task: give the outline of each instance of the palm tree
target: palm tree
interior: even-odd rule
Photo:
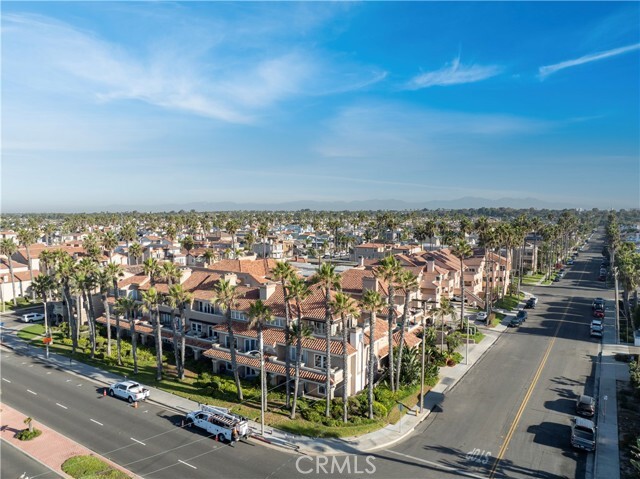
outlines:
[[[109,258],[109,262],[111,262],[115,248],[118,246],[118,239],[113,231],[107,231],[102,235],[101,242],[102,247],[107,250]]]
[[[336,290],[340,289],[341,283],[341,277],[335,270],[335,266],[330,263],[324,263],[319,268],[315,274],[311,277],[311,283],[320,285],[325,294],[325,337],[326,345],[325,349],[326,357],[326,369],[327,373],[325,386],[326,392],[325,417],[331,417],[331,331],[332,323],[331,294],[331,289]]]
[[[404,346],[404,340],[405,330],[407,323],[409,309],[409,305],[411,293],[419,289],[419,284],[416,275],[407,270],[402,270],[398,276],[397,280],[398,282],[398,286],[403,289],[405,293],[403,315],[402,315],[400,339],[399,346],[399,351]],[[396,389],[400,389],[400,382],[402,362],[402,358],[399,353],[397,360],[396,370],[397,369]]]
[[[464,278],[464,268],[465,268],[463,260],[471,255],[472,251],[470,246],[465,239],[459,239],[457,243],[452,247],[451,252],[456,257],[460,259],[460,270],[461,312],[461,327],[462,327],[464,320],[465,289]]]
[[[138,260],[141,256],[142,258],[143,252],[142,245],[138,242],[133,242],[130,246],[128,250],[128,254],[131,259],[132,256],[135,260],[135,264],[137,265],[138,264]]]
[[[291,378],[291,372],[290,370],[291,364],[289,345],[290,341],[291,313],[290,303],[288,297],[288,282],[296,276],[295,270],[289,263],[285,262],[277,261],[272,271],[274,279],[279,280],[281,283],[285,300],[284,302],[285,310],[285,342],[287,345],[285,352],[286,407],[290,408]]]
[[[302,357],[302,338],[311,334],[309,328],[302,324],[302,303],[310,294],[309,287],[303,279],[296,277],[292,277],[289,281],[287,301],[292,300],[295,302],[297,317],[297,323],[291,328],[291,332],[296,338],[296,352],[294,376],[294,386],[293,401],[290,418],[295,419],[297,404],[297,400],[299,385],[300,372]]]
[[[257,231],[260,238],[262,242],[263,248],[263,258],[266,258],[266,246],[267,236],[269,229],[269,225],[265,222],[261,222],[258,227]]]
[[[96,350],[97,336],[97,328],[96,317],[91,296],[92,292],[96,285],[96,278],[98,271],[98,264],[88,258],[82,258],[78,264],[74,276],[75,282],[79,290],[87,317],[89,327],[91,347],[91,358],[94,359]]]
[[[17,305],[16,293],[15,284],[15,277],[13,271],[13,263],[11,257],[17,250],[17,246],[15,242],[9,238],[5,238],[0,241],[0,254],[7,256],[7,262],[9,267],[11,279],[12,288],[13,296],[13,302],[15,308]]]
[[[143,270],[144,274],[149,276],[151,286],[155,286],[155,282],[160,274],[160,265],[156,258],[149,258],[143,262]]]
[[[193,248],[194,248],[195,242],[192,236],[185,236],[180,242],[182,248],[184,248],[187,252],[188,255]]]
[[[152,287],[148,290],[142,292],[142,300],[144,310],[148,311],[154,328],[157,368],[156,377],[156,381],[161,381],[163,372],[163,358],[162,343],[161,326],[159,316],[159,310],[160,296],[155,288]]]
[[[175,317],[172,323],[174,326],[173,330],[175,350],[177,372],[179,380],[183,380],[185,375],[185,352],[186,318],[185,311],[187,306],[190,307],[193,301],[193,294],[186,291],[179,283],[170,287],[168,296],[171,307],[179,310],[179,327],[175,327]]]
[[[369,350],[368,373],[368,392],[369,414],[369,419],[374,419],[374,414],[373,410],[374,394],[375,368],[374,369],[375,359],[375,326],[377,313],[382,311],[384,307],[384,301],[381,295],[376,291],[372,290],[368,290],[364,292],[361,303],[362,309],[370,312],[369,331]]]
[[[101,284],[101,292],[105,290],[103,294],[103,301],[106,301],[106,294],[109,287],[113,288],[116,301],[119,297],[118,280],[124,276],[124,273],[121,266],[113,262],[109,262],[103,267],[104,280],[107,282],[111,281],[111,286]],[[120,328],[119,315],[116,315],[116,344],[118,365],[122,365],[121,354],[121,332]],[[107,324],[107,355],[111,357],[111,326],[109,309],[107,304],[105,302],[105,312]]]
[[[170,288],[174,284],[178,284],[181,278],[182,273],[178,266],[173,263],[165,262],[160,265],[159,270],[157,273],[157,279],[161,279],[167,282],[168,288]]]
[[[137,236],[137,232],[135,226],[131,223],[126,223],[122,228],[120,232],[120,236],[126,243],[128,254],[128,264],[131,265],[131,252],[129,248],[130,242],[134,240]]]
[[[348,418],[348,388],[350,380],[349,375],[348,355],[347,350],[349,333],[348,326],[348,318],[358,315],[358,308],[354,300],[342,292],[337,292],[331,304],[333,313],[340,316],[341,320],[342,335],[343,365],[343,389],[342,393],[343,405],[343,422],[347,424]]]
[[[78,343],[78,322],[74,316],[72,305],[72,296],[71,292],[73,285],[72,280],[76,266],[74,260],[69,254],[62,250],[59,250],[54,253],[54,273],[56,281],[61,285],[62,293],[66,307],[69,324],[69,335],[72,340],[72,354],[75,354]]]
[[[433,246],[434,238],[438,231],[438,226],[436,222],[433,218],[429,218],[424,224],[424,228],[427,235],[429,236],[430,240],[430,250],[433,250]]]
[[[209,266],[216,255],[213,250],[209,249],[206,249],[203,255],[206,267],[207,266]]]
[[[225,312],[227,331],[229,338],[229,346],[233,373],[239,401],[243,401],[243,394],[237,366],[235,338],[233,328],[231,313],[232,309],[236,306],[240,295],[235,286],[231,284],[228,280],[220,279],[214,286],[214,294],[213,299],[214,303],[219,304]]]
[[[131,337],[132,355],[134,366],[133,374],[138,374],[137,351],[137,334],[135,331],[135,323],[134,318],[137,305],[136,301],[134,299],[126,297],[122,297],[117,300],[116,305],[118,312],[125,315],[129,323]]]
[[[24,246],[25,248],[31,284],[33,284],[34,278],[30,252],[29,247],[32,244],[36,242],[38,235],[37,230],[33,230],[29,228],[21,228],[17,234],[18,243]],[[31,291],[32,300],[35,299],[35,291]]]
[[[239,228],[239,224],[237,220],[233,219],[232,219],[228,221],[227,222],[225,226],[226,231],[232,236],[232,251],[235,257],[236,246],[235,243],[235,234]]]
[[[398,260],[393,256],[388,256],[380,261],[380,265],[374,269],[374,275],[387,283],[388,289],[388,295],[387,299],[388,309],[387,316],[388,328],[389,358],[388,356],[389,368],[389,374],[391,390],[395,392],[394,372],[393,351],[393,332],[396,313],[395,308],[395,283],[401,270],[401,266]]]
[[[35,278],[32,283],[32,288],[33,292],[41,297],[44,305],[45,337],[50,337],[50,329],[48,317],[48,301],[50,294],[55,288],[55,283],[54,278],[46,274],[41,274]],[[46,357],[49,358],[49,342],[46,345]]]
[[[261,433],[264,437],[264,415],[267,408],[267,387],[265,375],[264,358],[264,351],[263,330],[266,325],[273,321],[273,315],[269,307],[267,307],[264,303],[259,299],[250,305],[248,316],[250,320],[249,328],[257,328],[259,346],[260,358],[261,390]]]
[[[441,298],[440,307],[435,310],[434,314],[436,318],[440,320],[441,324],[441,351],[444,350],[444,335],[445,319],[450,316],[455,322],[456,318],[455,309],[448,298]]]

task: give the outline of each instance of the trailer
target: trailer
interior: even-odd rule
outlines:
[[[190,427],[194,425],[204,430],[221,442],[235,442],[241,439],[249,436],[249,425],[247,420],[241,416],[231,413],[227,408],[219,408],[214,406],[202,405],[200,410],[191,412],[186,415],[186,425]]]

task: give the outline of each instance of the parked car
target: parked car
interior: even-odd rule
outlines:
[[[150,391],[142,386],[138,383],[133,381],[124,381],[112,384],[109,388],[109,395],[113,397],[118,397],[131,403],[147,399],[150,395]]]
[[[528,318],[528,313],[524,310],[519,310],[516,316],[516,318],[520,319],[521,322],[525,322]]]
[[[536,304],[536,303],[533,298],[529,298],[525,304],[524,307],[526,309],[534,309]]]
[[[43,313],[26,313],[28,314],[23,314],[21,317],[21,321],[25,323],[27,323],[43,321],[45,317]]]
[[[488,316],[486,312],[481,312],[483,311],[476,313],[476,320],[482,322],[486,322]]]
[[[597,432],[595,424],[590,420],[579,417],[574,417],[571,421],[571,444],[573,447],[587,451],[594,451],[596,447],[596,438]]]
[[[568,265],[572,265],[574,264],[574,260],[573,259],[569,259],[566,263]]]
[[[559,274],[555,276],[554,281],[555,282],[560,282],[561,278],[561,275]]]
[[[592,303],[592,309],[594,309],[599,308],[604,309],[605,304],[605,300],[602,298],[598,297],[594,299]]]
[[[596,309],[594,310],[593,311],[593,316],[596,318],[600,319],[604,319],[605,315],[605,311],[602,309]]]
[[[522,324],[522,320],[516,316],[516,317],[511,318],[511,319],[508,324],[509,327],[518,327]]]
[[[576,402],[576,413],[581,416],[590,417],[594,416],[595,412],[595,408],[596,402],[594,398],[590,396],[586,395],[580,395]]]

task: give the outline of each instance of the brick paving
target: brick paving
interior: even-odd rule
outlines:
[[[113,467],[122,471],[134,479],[138,476],[99,455],[61,434],[34,420],[32,423],[34,427],[42,431],[41,435],[29,441],[22,441],[14,437],[17,432],[26,428],[24,421],[27,416],[1,402],[0,404],[0,438],[21,450],[26,454],[64,477],[71,477],[64,473],[61,467],[64,462],[71,457],[79,455],[92,455],[101,459]]]

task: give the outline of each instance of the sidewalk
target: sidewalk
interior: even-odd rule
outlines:
[[[25,415],[0,402],[2,414],[0,433],[0,439],[19,449],[34,459],[63,477],[71,477],[63,472],[61,466],[69,458],[79,455],[92,455],[99,458],[115,468],[120,470],[131,477],[137,477],[136,475],[99,455],[85,447],[34,420],[33,424],[34,428],[41,430],[43,434],[29,441],[22,441],[14,437],[17,432],[26,428],[24,423]]]
[[[617,389],[616,382],[620,380],[629,381],[629,368],[628,363],[615,360],[615,353],[638,353],[640,348],[629,345],[616,344],[615,324],[610,320],[605,325],[601,348],[598,379],[597,401],[598,405],[597,424],[598,431],[597,444],[595,455],[593,477],[595,478],[606,477],[610,479],[619,479],[620,475],[618,422],[617,413]],[[610,307],[607,311],[607,318],[615,318],[615,312],[609,312]]]
[[[405,438],[435,409],[442,403],[445,394],[453,388],[493,345],[507,327],[503,323],[493,328],[478,328],[486,335],[480,344],[469,344],[468,366],[463,363],[452,367],[444,367],[440,369],[440,382],[425,395],[424,404],[424,412],[420,415],[418,405],[406,413],[399,422],[368,434],[357,437],[337,439],[314,438],[295,435],[269,427],[265,428],[265,437],[259,435],[260,425],[250,420],[250,426],[254,433],[255,439],[296,452],[312,455],[317,454],[342,454],[372,451],[387,447]],[[45,351],[41,348],[30,347],[17,337],[14,330],[2,328],[0,340],[1,344],[23,354],[38,358],[61,369],[84,376],[104,385],[122,380],[122,377],[70,359],[51,352],[49,359],[45,359]],[[186,413],[198,409],[199,403],[150,387],[151,393],[148,401]]]

